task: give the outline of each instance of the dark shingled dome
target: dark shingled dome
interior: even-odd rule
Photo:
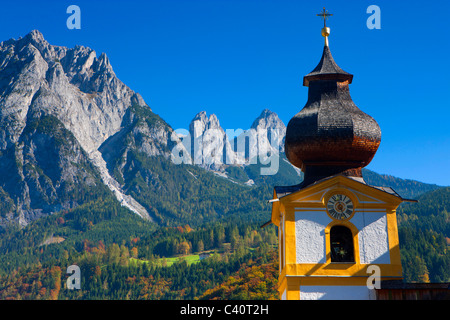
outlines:
[[[287,157],[292,164],[302,169],[305,175],[304,184],[308,184],[323,178],[340,173],[350,176],[362,177],[361,168],[368,165],[374,156],[379,146],[381,139],[381,131],[376,121],[371,117],[360,110],[351,99],[349,86],[354,76],[342,70],[334,61],[328,46],[325,46],[320,63],[312,72],[305,76],[303,84],[309,87],[308,100],[304,108],[291,119],[287,127],[285,143],[285,149]]]

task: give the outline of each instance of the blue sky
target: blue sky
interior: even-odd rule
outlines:
[[[442,185],[450,185],[450,79],[448,28],[448,15],[450,4],[448,0],[418,1],[354,0],[350,1],[250,0],[183,0],[125,1],[111,0],[81,1],[71,0],[23,1],[17,2],[1,0],[0,41],[20,37],[37,28],[51,44],[72,47],[78,44],[93,48],[99,56],[103,51],[107,54],[118,77],[135,91],[139,92],[154,111],[165,119],[174,129],[187,128],[194,115],[202,110],[216,114],[225,129],[247,129],[264,108],[274,110],[287,125],[290,118],[302,109],[306,102],[307,88],[302,86],[302,78],[316,66],[320,59],[324,40],[320,34],[323,23],[316,15],[324,6],[334,15],[327,23],[331,29],[330,48],[338,65],[355,76],[350,91],[354,101],[360,109],[374,117],[382,128],[382,143],[374,159],[368,168],[380,173]],[[69,30],[66,26],[67,6],[77,4],[81,9],[81,30]],[[381,8],[381,29],[369,30],[365,23],[370,16],[366,11],[370,4]]]

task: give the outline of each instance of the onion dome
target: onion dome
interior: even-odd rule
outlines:
[[[331,30],[325,26],[322,30],[322,34],[325,38],[325,44],[321,60],[315,69],[304,77],[302,84],[308,88],[308,99],[304,108],[291,119],[286,129],[285,148],[286,156],[290,162],[304,172],[304,179],[303,186],[321,179],[338,174],[356,177],[362,177],[361,168],[367,166],[373,158],[381,142],[381,130],[376,121],[357,107],[350,96],[349,88],[354,76],[344,71],[337,65],[332,56],[328,44],[328,37]]]

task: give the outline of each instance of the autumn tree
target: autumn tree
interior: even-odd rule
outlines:
[[[53,300],[57,300],[58,298],[61,287],[61,271],[60,267],[56,266],[55,266],[50,269],[50,273],[53,284],[53,289],[51,289],[50,294],[50,299]]]
[[[189,253],[191,249],[190,243],[186,241],[182,241],[178,246],[178,250],[177,250],[179,254],[181,254],[185,255]]]
[[[138,258],[138,251],[137,247],[133,247],[130,252],[131,256],[132,257],[136,259]]]

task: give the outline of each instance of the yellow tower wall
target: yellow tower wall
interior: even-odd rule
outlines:
[[[356,298],[370,299],[374,297],[373,292],[367,288],[367,280],[374,272],[369,267],[375,265],[380,272],[380,280],[402,279],[402,273],[395,208],[403,201],[398,197],[381,190],[343,176],[337,176],[280,198],[273,206],[272,221],[279,226],[280,273],[279,280],[280,297],[284,299],[310,299],[329,298],[358,299]],[[332,262],[330,248],[330,229],[338,224],[350,229],[353,237],[354,263]],[[336,220],[327,213],[326,204],[331,195],[337,193],[347,195],[354,203],[354,211],[350,218],[343,220]]]

